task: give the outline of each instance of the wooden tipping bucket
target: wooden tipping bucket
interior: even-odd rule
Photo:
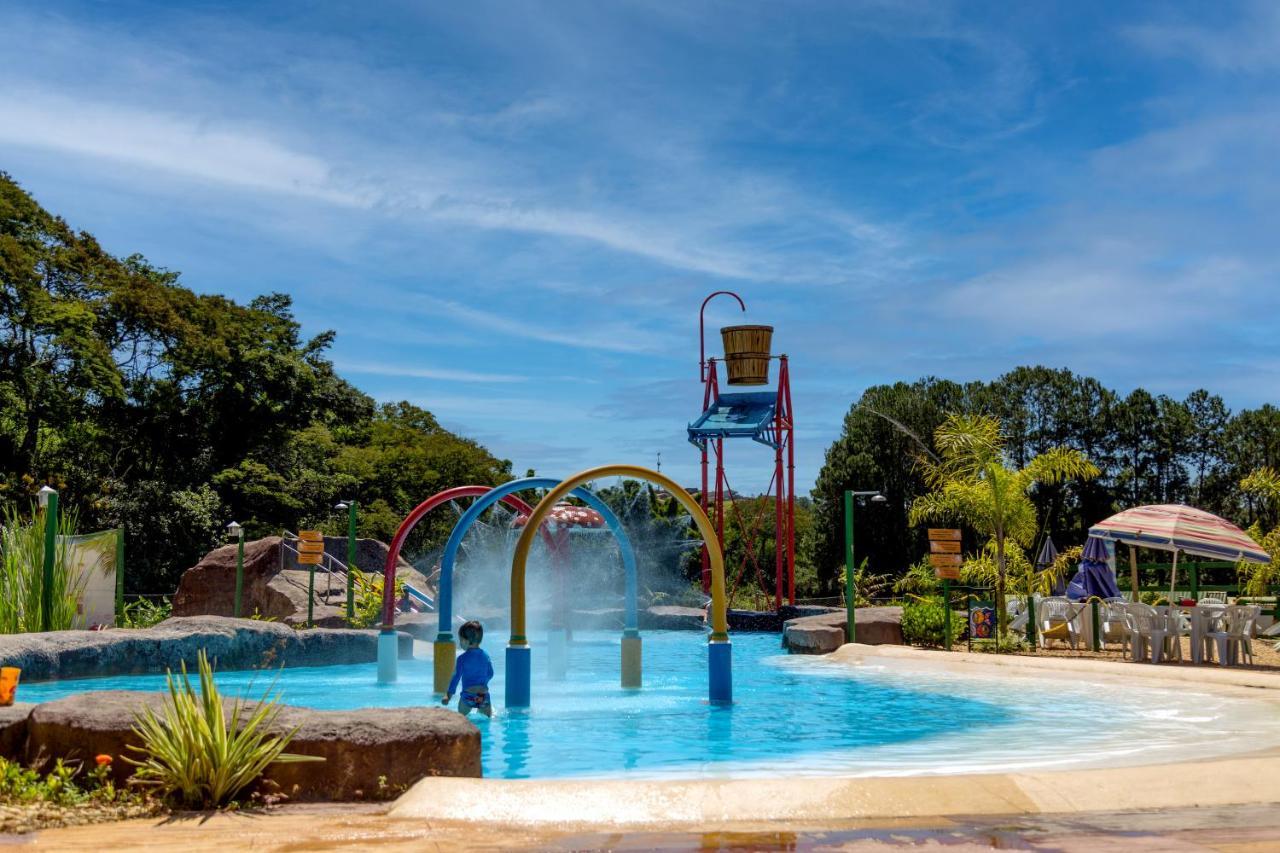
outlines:
[[[768,383],[772,326],[759,325],[728,326],[721,329],[729,385],[763,385]]]

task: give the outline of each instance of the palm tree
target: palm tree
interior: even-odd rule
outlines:
[[[997,636],[1003,634],[1007,619],[1004,600],[1008,567],[1007,543],[1027,548],[1037,533],[1036,511],[1029,494],[1035,484],[1054,484],[1073,479],[1090,479],[1099,475],[1099,469],[1077,450],[1057,446],[1033,458],[1022,469],[1012,469],[1006,465],[1005,442],[998,420],[990,416],[953,414],[934,432],[938,459],[923,457],[919,460],[932,491],[916,499],[910,509],[911,524],[934,521],[963,523],[989,538],[995,552],[997,616]]]

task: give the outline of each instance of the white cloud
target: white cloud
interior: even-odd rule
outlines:
[[[261,131],[176,113],[168,113],[72,97],[37,88],[8,85],[0,93],[0,143],[100,158],[250,190],[285,194],[344,206],[365,207],[372,201],[367,194],[338,186],[333,177],[333,167],[322,159],[290,148]]]

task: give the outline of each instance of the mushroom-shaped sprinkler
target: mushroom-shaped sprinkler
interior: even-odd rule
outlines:
[[[547,517],[546,525],[550,533],[551,552],[550,557],[553,579],[551,622],[548,634],[548,664],[550,678],[559,679],[567,678],[568,660],[568,607],[567,580],[571,564],[570,536],[575,531],[606,530],[605,518],[596,510],[567,503],[559,503],[552,508]],[[513,526],[522,528],[528,519],[527,515],[521,514],[514,519]]]

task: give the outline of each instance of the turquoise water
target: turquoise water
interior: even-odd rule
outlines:
[[[1166,747],[1184,754],[1188,743],[1216,742],[1242,735],[1254,742],[1268,733],[1230,700],[1086,684],[964,678],[866,668],[855,670],[819,659],[781,654],[776,634],[738,634],[733,637],[735,705],[723,708],[706,705],[706,638],[693,632],[653,632],[644,635],[644,690],[627,692],[618,687],[619,649],[617,634],[578,633],[571,647],[570,681],[554,682],[544,677],[545,663],[534,647],[533,708],[517,711],[502,709],[503,649],[498,642],[485,643],[496,665],[494,720],[471,715],[482,733],[484,775],[501,778],[626,776],[671,777],[955,772],[1132,758],[1137,743],[1145,756]],[[401,661],[397,683],[377,685],[375,664],[286,669],[275,689],[285,702],[324,710],[432,704],[430,659]],[[21,685],[21,700],[38,702],[92,689],[164,690],[164,676],[143,675]],[[225,691],[256,698],[269,686],[275,673],[224,672],[216,678]]]

